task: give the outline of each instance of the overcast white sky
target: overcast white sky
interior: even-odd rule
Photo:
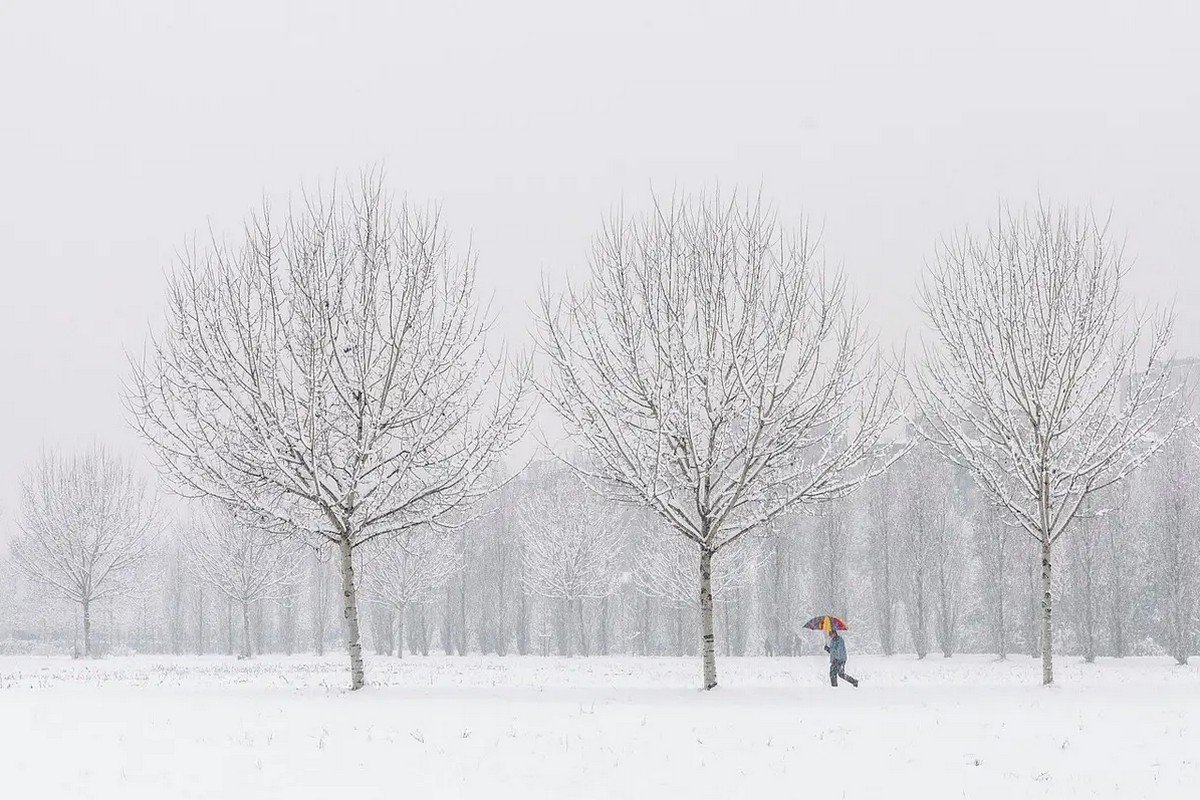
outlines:
[[[299,185],[384,162],[394,188],[416,199],[440,199],[451,226],[478,246],[483,286],[495,291],[505,331],[521,337],[541,273],[579,270],[589,235],[616,201],[642,206],[650,187],[759,186],[790,216],[803,210],[824,224],[827,255],[844,265],[885,337],[899,337],[916,322],[913,283],[940,232],[986,222],[1000,197],[1022,203],[1037,195],[1110,207],[1137,260],[1130,287],[1139,298],[1178,305],[1178,352],[1200,353],[1200,15],[1189,2],[798,2],[527,2],[130,2],[60,3],[0,0],[0,501],[11,515],[17,476],[43,445],[74,446],[95,436],[133,454],[143,452],[124,422],[118,395],[126,349],[137,349],[161,307],[164,271],[184,238],[209,226],[232,232],[265,192],[282,197]]]

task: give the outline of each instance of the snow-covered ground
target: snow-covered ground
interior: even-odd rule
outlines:
[[[354,789],[346,798],[704,798],[1150,798],[1200,797],[1200,668],[1175,666],[1168,659],[1057,660],[1057,687],[1040,688],[1038,664],[1024,656],[1001,662],[983,656],[852,658],[848,671],[864,679],[861,689],[828,687],[823,659],[719,659],[722,686],[711,694],[697,691],[699,659],[450,657],[370,658],[367,690],[349,694],[341,657],[266,657],[244,663],[221,657],[141,657],[82,662],[56,658],[0,657],[0,796],[18,798],[224,798],[330,798],[332,790]]]

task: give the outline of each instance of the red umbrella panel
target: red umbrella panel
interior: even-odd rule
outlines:
[[[848,624],[842,619],[836,616],[830,615],[822,615],[813,618],[804,624],[803,628],[811,630],[818,630],[828,632],[834,628],[840,631],[848,630]]]

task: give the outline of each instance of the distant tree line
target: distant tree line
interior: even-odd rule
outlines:
[[[564,655],[699,655],[696,601],[690,594],[686,543],[649,530],[659,523],[646,514],[578,492],[554,491],[553,484],[575,485],[575,473],[553,460],[536,461],[499,491],[492,512],[451,535],[413,538],[407,546],[362,550],[357,568],[364,585],[364,640],[370,651],[395,657],[433,654]],[[857,652],[938,657],[975,653],[1038,655],[1040,644],[1040,560],[959,473],[919,447],[857,499],[833,505],[820,515],[795,515],[774,523],[768,534],[750,541],[739,563],[718,577],[714,599],[720,655],[791,656],[819,653],[818,637],[798,627],[817,612],[846,616]],[[1200,652],[1200,500],[1188,476],[1200,473],[1200,450],[1182,437],[1131,480],[1115,511],[1080,521],[1081,535],[1066,537],[1055,585],[1060,631],[1055,651],[1082,659],[1155,654],[1184,662]],[[131,591],[97,600],[89,609],[92,648],[97,652],[232,655],[318,653],[343,650],[337,565],[319,551],[307,548],[260,562],[264,595],[242,602],[237,593],[214,586],[197,555],[197,526],[211,523],[205,510],[187,509],[167,523],[145,559],[125,577]],[[0,607],[0,640],[5,651],[85,652],[82,607],[64,596],[53,602],[10,560],[5,569],[6,599]],[[549,552],[529,552],[532,519],[555,528]],[[603,554],[569,530],[599,527]],[[244,553],[227,575],[255,574],[254,560]],[[938,476],[935,483],[909,482],[906,477],[927,470]],[[246,529],[244,541],[262,541]]]
[[[511,357],[489,339],[490,315],[475,302],[475,252],[455,248],[438,210],[393,203],[380,174],[366,173],[357,184],[306,196],[280,217],[267,207],[247,220],[241,240],[188,247],[169,278],[167,323],[132,367],[124,399],[177,503],[162,504],[136,469],[98,444],[78,454],[45,453],[24,478],[0,609],[6,650],[68,645],[81,655],[123,651],[238,654],[345,651],[352,689],[367,683],[365,650],[395,657],[430,654],[700,655],[704,689],[717,686],[717,655],[796,655],[820,649],[800,625],[816,613],[848,617],[860,652],[1039,654],[1044,684],[1053,682],[1053,655],[1168,654],[1183,664],[1197,648],[1200,566],[1196,484],[1198,445],[1188,383],[1196,365],[1168,358],[1172,318],[1132,307],[1120,288],[1128,267],[1111,234],[1089,214],[1046,206],[1008,212],[983,235],[962,234],[939,245],[919,291],[926,322],[918,352],[890,358],[879,351],[841,271],[828,268],[806,226],[784,224],[760,197],[658,197],[645,215],[611,217],[594,240],[586,274],[560,292],[544,291],[537,312],[537,358]],[[504,458],[529,429],[536,397],[557,415],[566,435],[551,454],[512,474]]]

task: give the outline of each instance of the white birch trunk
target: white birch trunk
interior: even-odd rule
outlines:
[[[700,595],[701,637],[703,661],[703,685],[705,690],[711,690],[717,686],[717,679],[715,655],[714,609],[711,580],[712,572],[712,552],[706,548],[701,548],[700,563]]]
[[[84,648],[84,655],[89,658],[92,656],[91,637],[90,602],[85,600],[82,604],[82,617]]]
[[[344,536],[339,542],[343,598],[343,611],[346,624],[347,647],[350,659],[351,677],[351,690],[361,689],[365,683],[353,562],[351,539]]]
[[[1051,588],[1051,546],[1049,541],[1047,537],[1042,542],[1041,557],[1041,574],[1042,590],[1041,613],[1041,635],[1042,677],[1044,685],[1050,685],[1053,681],[1052,599]]]

